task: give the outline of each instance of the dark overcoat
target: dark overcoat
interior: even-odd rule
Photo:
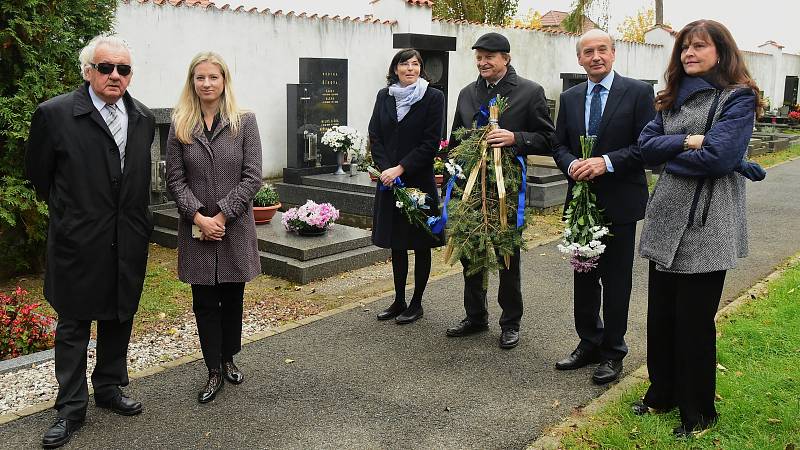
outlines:
[[[640,134],[650,120],[655,116],[653,88],[650,84],[615,73],[600,123],[593,156],[607,155],[615,171],[608,172],[592,181],[592,190],[596,194],[598,206],[602,209],[605,216],[612,224],[623,224],[635,222],[643,218],[648,196],[647,183],[640,149],[637,142]],[[570,163],[581,156],[580,137],[586,134],[585,113],[585,102],[588,82],[582,82],[561,94],[556,130],[558,144],[554,150],[554,159],[559,168],[566,174]],[[574,180],[567,175],[569,184],[565,206],[571,201]]]
[[[458,97],[454,120],[451,132],[463,127],[471,128],[481,107],[487,105],[489,100],[497,95],[508,99],[508,107],[499,120],[500,127],[514,133],[515,139],[514,150],[517,155],[551,155],[551,150],[555,142],[554,129],[543,88],[539,84],[518,76],[513,67],[509,64],[506,74],[490,92],[485,81],[480,75],[475,82],[468,85],[461,90]],[[457,146],[458,142],[451,137],[449,144],[450,148]]]
[[[151,164],[150,150],[155,128],[154,118],[149,109],[125,92],[124,99],[128,120],[124,174],[121,172],[119,150],[103,118],[93,104],[88,91],[90,84],[86,83],[73,92],[56,97],[39,105],[33,116],[26,155],[26,172],[39,196],[47,202],[49,209],[49,222],[44,295],[60,317],[81,320],[130,320],[137,311],[146,269],[149,239],[153,228],[149,204]]]
[[[383,88],[378,92],[369,126],[369,136],[373,161],[380,172],[399,164],[405,169],[401,178],[406,187],[418,188],[428,194],[429,215],[438,215],[439,200],[433,173],[433,162],[440,143],[444,111],[444,96],[442,92],[428,85],[425,95],[420,100],[413,104],[402,120],[398,122],[395,98],[388,93],[388,88]],[[397,249],[431,248],[442,245],[441,238],[433,239],[425,231],[410,223],[400,210],[396,208],[393,193],[389,190],[380,190],[380,182],[378,182],[374,206],[372,241],[377,247]]]
[[[193,141],[189,144],[183,144],[176,137],[175,130],[171,127],[167,141],[167,186],[176,203],[180,215],[178,234],[178,272],[180,280],[190,284],[211,285],[217,283],[248,282],[261,272],[256,232],[251,201],[262,184],[261,173],[262,152],[256,118],[253,113],[244,113],[241,118],[239,131],[233,135],[229,122],[224,118],[220,120],[209,141],[199,127],[193,134]],[[206,216],[213,217],[221,211],[226,216],[225,235],[221,241],[202,241],[192,237],[192,227],[194,215],[197,211]]]

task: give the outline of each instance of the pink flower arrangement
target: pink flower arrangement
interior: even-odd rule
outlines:
[[[329,203],[322,203],[318,204],[311,200],[308,200],[304,205],[290,209],[282,214],[282,223],[286,230],[290,231],[311,230],[315,229],[320,230],[330,228],[339,217],[339,212],[334,206]]]
[[[800,122],[800,111],[790,111],[788,115],[789,119],[796,122]]]

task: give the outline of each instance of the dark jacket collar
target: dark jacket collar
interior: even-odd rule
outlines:
[[[85,82],[74,91],[75,97],[73,111],[74,116],[89,114],[96,110],[93,103],[88,90],[90,87],[88,82]],[[137,104],[133,99],[126,89],[123,99],[129,119],[136,116],[144,114]]]
[[[507,67],[507,71],[505,75],[496,85],[499,86],[506,83],[512,85],[516,86],[518,83],[518,77],[515,70],[512,65],[509,64]],[[483,86],[484,90],[486,87],[486,82],[484,78],[478,75],[476,82],[476,87]]]
[[[679,109],[689,97],[698,92],[709,90],[715,90],[719,89],[702,77],[690,76],[685,76],[681,81],[678,88],[678,93],[672,107],[673,111]]]

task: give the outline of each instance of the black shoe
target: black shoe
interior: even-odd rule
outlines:
[[[503,349],[511,349],[517,346],[519,342],[519,338],[520,334],[518,330],[512,329],[504,329],[501,334],[499,346]]]
[[[394,318],[399,315],[405,311],[407,307],[404,301],[402,303],[396,301],[387,308],[381,312],[377,314],[377,320],[388,320]]]
[[[234,361],[228,361],[223,363],[223,374],[225,379],[229,382],[233,384],[241,384],[244,380],[243,374],[233,362]]]
[[[645,404],[643,399],[635,402],[631,405],[631,410],[635,415],[639,416],[651,413],[664,413],[673,410],[674,406],[663,408],[651,407]]]
[[[465,336],[488,330],[488,323],[480,324],[472,322],[470,319],[464,318],[458,325],[448,328],[446,331],[447,336],[454,337],[458,337]]]
[[[590,351],[577,347],[570,355],[556,363],[554,367],[558,370],[571,370],[581,368],[587,365],[597,363],[601,360],[597,352],[598,351]]]
[[[717,423],[719,417],[720,416],[716,415],[712,418],[707,420],[702,420],[698,423],[693,425],[689,424],[683,424],[673,429],[673,435],[677,438],[688,438],[692,437],[694,432],[700,432],[711,427]]]
[[[47,430],[42,439],[42,444],[43,448],[55,448],[60,447],[68,443],[73,433],[79,429],[83,424],[85,420],[73,420],[59,417],[48,430]]]
[[[222,375],[220,370],[209,371],[209,375],[207,383],[204,389],[198,395],[198,401],[202,404],[210,402],[215,398],[217,394],[222,388],[224,383]]]
[[[97,399],[95,400],[97,407],[108,409],[117,414],[125,416],[131,416],[136,415],[142,412],[143,407],[141,402],[135,401],[121,394],[110,401],[105,401]]]
[[[423,309],[421,305],[417,306],[412,305],[408,308],[401,314],[396,317],[395,320],[397,324],[406,324],[411,323],[423,317]]]
[[[641,400],[635,402],[631,405],[631,409],[634,415],[641,416],[649,413],[651,409]]]
[[[600,363],[596,369],[592,377],[592,381],[596,384],[601,385],[614,381],[618,379],[623,369],[623,365],[622,360],[612,360],[608,359]]]

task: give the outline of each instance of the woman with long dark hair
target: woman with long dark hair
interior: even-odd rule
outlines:
[[[429,277],[431,265],[431,247],[441,246],[441,241],[431,237],[423,230],[409,223],[395,204],[392,192],[380,186],[392,186],[399,176],[406,187],[415,187],[426,193],[429,214],[437,214],[439,201],[434,178],[433,163],[442,132],[444,108],[444,94],[431,86],[424,77],[423,58],[416,49],[404,49],[395,54],[389,66],[386,87],[378,92],[369,126],[369,136],[373,161],[381,173],[374,206],[372,241],[376,246],[391,249],[395,294],[394,303],[376,316],[380,321],[395,318],[396,324],[412,323],[423,316],[422,297]],[[408,270],[408,250],[413,250],[415,256],[414,279],[414,293],[408,306],[405,299],[405,287]]]
[[[648,203],[640,244],[640,254],[649,260],[647,339],[647,363],[651,384],[644,398],[633,405],[634,413],[644,414],[651,410],[668,410],[678,406],[682,423],[672,431],[679,437],[690,436],[693,431],[707,428],[717,421],[718,416],[714,406],[716,358],[714,317],[720,302],[726,271],[735,267],[738,259],[747,255],[747,230],[745,204],[745,178],[760,180],[766,175],[762,168],[745,160],[755,118],[762,110],[759,90],[749,73],[731,33],[721,24],[711,20],[698,20],[685,26],[677,35],[666,75],[666,88],[656,96],[657,115],[641,133],[639,144],[645,162],[652,165],[666,164]]]

